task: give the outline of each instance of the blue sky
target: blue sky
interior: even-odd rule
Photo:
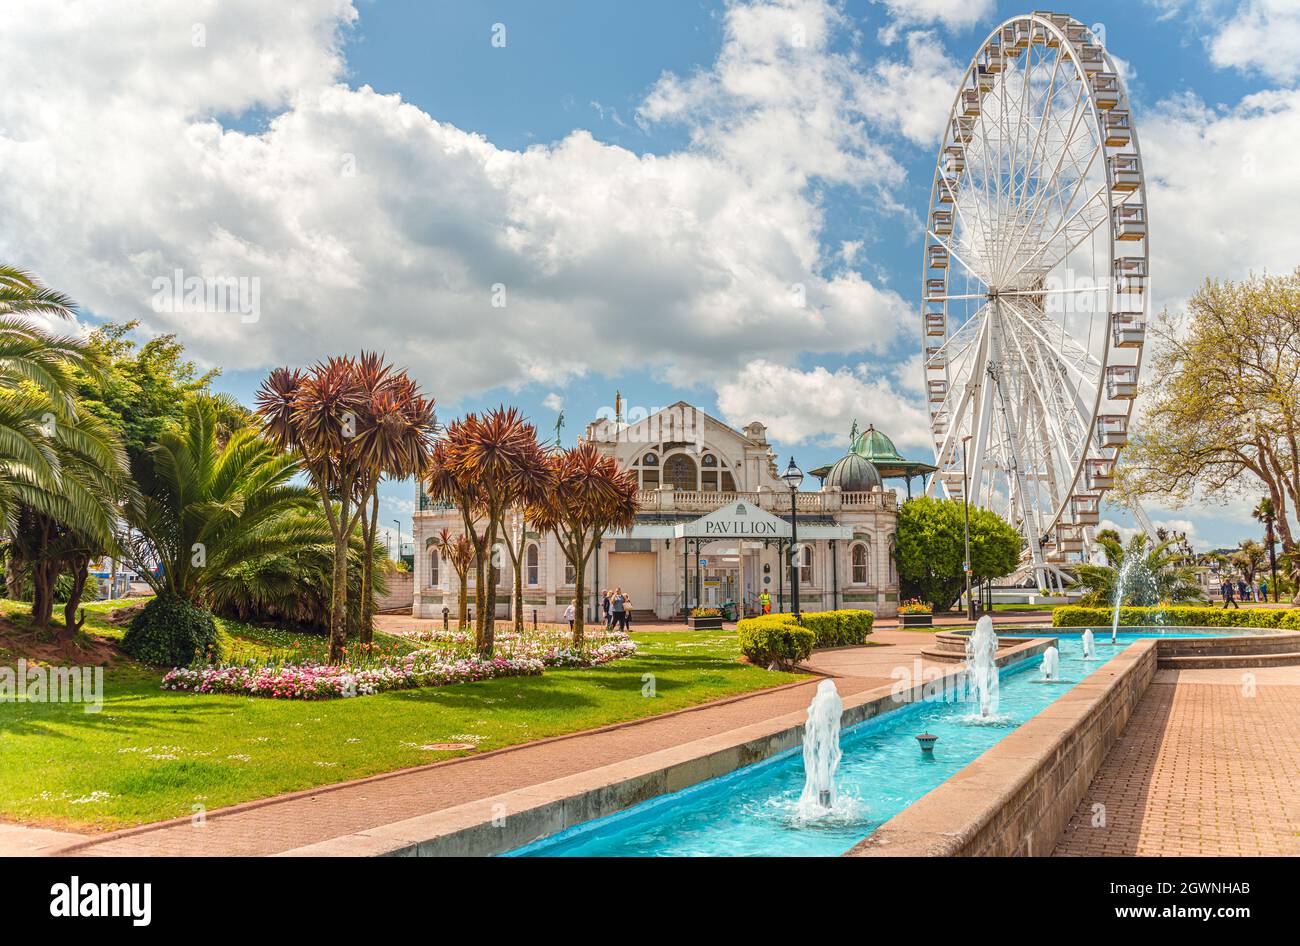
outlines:
[[[0,156],[30,161],[50,200],[34,240],[0,237],[0,250],[82,299],[90,319],[142,317],[147,331],[175,331],[200,359],[224,370],[218,386],[246,400],[273,363],[305,363],[326,352],[376,346],[410,368],[439,402],[443,418],[502,402],[517,403],[547,432],[562,408],[568,442],[621,391],[626,404],[649,409],[686,399],[731,422],[766,421],[780,453],[811,469],[842,454],[853,418],[894,435],[905,455],[925,457],[915,322],[921,232],[938,138],[959,73],[988,31],[1024,4],[938,0],[611,3],[581,0],[464,3],[399,0],[315,0],[293,14],[238,0],[119,12],[94,46],[54,23],[26,38],[70,45],[71,73],[18,96],[0,112]],[[1104,28],[1108,50],[1122,60],[1147,159],[1158,299],[1175,306],[1206,274],[1235,277],[1300,261],[1293,238],[1241,240],[1229,231],[1233,207],[1217,186],[1242,159],[1232,141],[1299,138],[1294,69],[1267,46],[1295,34],[1297,15],[1283,0],[1129,2],[1072,2],[1071,14]],[[261,275],[265,317],[249,327],[161,316],[146,306],[148,277],[173,266]],[[1232,543],[1255,531],[1236,498],[1228,509],[1151,510],[1155,520],[1191,530],[1201,546]],[[810,58],[791,64],[765,46],[761,13],[796,14],[812,31]],[[822,326],[792,322],[761,282],[780,284],[803,272],[828,319]],[[1296,177],[1264,149],[1243,193],[1282,196]],[[383,519],[410,520],[412,488],[385,487]],[[24,195],[0,190],[0,208],[29,214],[40,186]],[[501,314],[484,306],[495,271],[513,300]],[[550,258],[554,242],[589,243],[582,260]],[[2,150],[9,141],[47,141],[48,154]],[[361,172],[321,183],[341,155]],[[66,130],[85,100],[85,132]],[[681,211],[682,230],[663,220]]]

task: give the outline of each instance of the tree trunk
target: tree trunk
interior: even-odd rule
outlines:
[[[575,555],[575,596],[573,642],[575,648],[581,648],[584,643],[585,617],[585,564],[580,555]]]
[[[336,665],[342,662],[346,643],[347,601],[347,568],[348,564],[350,511],[345,492],[340,500],[339,517],[339,526],[335,536],[335,544],[330,624],[329,664]]]
[[[468,609],[468,570],[458,573],[460,592],[458,606],[458,630],[466,630],[468,627],[468,621],[467,617]]]
[[[475,606],[476,610],[475,623],[476,650],[481,653],[485,645],[485,628],[484,624],[485,604],[485,567],[483,553],[476,554],[475,567],[476,586],[475,591]]]
[[[89,557],[79,555],[73,563],[72,578],[73,583],[71,592],[64,608],[64,620],[67,636],[71,638],[81,631],[85,620],[84,610],[77,614],[88,578],[88,569]]]
[[[523,598],[522,550],[524,546],[521,541],[519,561],[513,562],[514,574],[514,591],[513,598],[514,628],[517,633],[522,633],[524,629]]]
[[[373,641],[373,553],[376,542],[378,507],[377,484],[372,493],[369,517],[362,510],[362,524],[364,539],[364,554],[362,564],[360,614],[360,639],[363,644],[370,645]],[[400,559],[400,533],[398,539],[398,554]]]
[[[11,543],[6,564],[6,596],[12,600],[22,600],[24,593],[25,564],[15,550]]]
[[[39,628],[48,628],[52,616],[54,604],[54,587],[58,572],[53,562],[42,561],[35,564],[32,569],[32,577],[34,589],[32,610],[33,624]]]

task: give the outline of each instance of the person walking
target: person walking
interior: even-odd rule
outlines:
[[[1263,602],[1267,602],[1267,595],[1268,589],[1266,580],[1261,579],[1258,587],[1259,601]]]
[[[763,615],[767,615],[771,613],[771,597],[769,592],[764,588],[759,597],[760,608]]]
[[[1250,590],[1247,582],[1243,579],[1239,579],[1237,585],[1238,595],[1239,601],[1248,601],[1250,597]]]
[[[1230,606],[1234,608],[1239,608],[1240,606],[1235,599],[1234,585],[1230,579],[1225,581],[1222,587],[1224,598],[1224,602],[1223,609],[1227,609]]]
[[[611,592],[607,589],[602,591],[602,614],[606,630],[610,629],[612,625],[611,600]]]
[[[564,618],[568,623],[571,634],[574,630],[576,609],[576,599],[572,599],[564,613]]]
[[[632,603],[630,594],[624,594],[624,604],[622,629],[625,633],[630,632],[630,618],[632,611]]]
[[[625,607],[626,599],[621,589],[616,587],[611,598],[611,607],[613,622],[612,626],[622,629],[624,623]]]

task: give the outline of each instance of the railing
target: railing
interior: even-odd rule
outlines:
[[[638,491],[638,506],[641,512],[679,512],[704,514],[737,501],[745,501],[777,515],[788,514],[790,507],[790,493],[771,490],[755,491],[707,491],[657,489]],[[828,513],[842,510],[897,509],[897,501],[893,491],[869,492],[798,492],[795,497],[796,509],[802,513]]]
[[[641,512],[688,513],[704,514],[737,501],[745,501],[777,515],[788,515],[790,508],[789,492],[772,490],[752,491],[709,491],[652,489],[637,491],[638,508]],[[893,510],[897,509],[897,499],[892,491],[850,492],[829,491],[825,492],[800,492],[796,494],[796,508],[801,513],[831,513],[842,510],[860,511],[874,509]],[[449,504],[437,502],[421,492],[419,499],[419,511],[442,511],[452,508]]]

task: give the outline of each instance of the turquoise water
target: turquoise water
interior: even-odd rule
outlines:
[[[1060,683],[1038,682],[1041,658],[1033,657],[1001,672],[999,713],[989,722],[969,702],[923,702],[845,728],[841,741],[843,753],[836,779],[840,799],[834,811],[814,822],[800,822],[795,808],[804,780],[801,750],[796,747],[765,761],[601,819],[590,821],[511,852],[510,856],[840,856],[884,822],[932,790],[1099,667],[1133,641],[1150,636],[1175,637],[1210,636],[1229,632],[1220,629],[1183,633],[1163,633],[1159,629],[1121,630],[1116,646],[1110,645],[1109,634],[1096,634],[1097,659],[1084,662],[1078,633],[1051,631],[1060,640]],[[931,757],[921,754],[915,736],[926,731],[940,736]]]

